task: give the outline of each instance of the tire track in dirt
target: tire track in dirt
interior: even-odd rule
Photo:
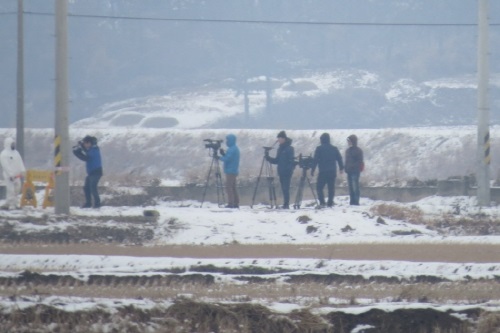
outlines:
[[[38,244],[25,243],[21,244],[0,244],[0,254],[72,255],[95,255],[118,256],[151,257],[204,258],[303,258],[349,260],[386,260],[424,262],[477,263],[493,263],[500,262],[500,245],[492,244],[367,244],[297,245],[282,244],[244,245],[236,244],[215,246],[185,245],[139,246],[130,246],[95,244]]]

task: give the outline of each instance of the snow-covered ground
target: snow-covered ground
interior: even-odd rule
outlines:
[[[155,234],[142,246],[187,245],[200,246],[238,244],[244,245],[257,244],[329,245],[348,244],[444,244],[483,244],[500,245],[500,235],[475,236],[447,236],[422,224],[413,224],[407,221],[380,217],[373,212],[372,207],[385,203],[362,198],[362,206],[348,206],[348,197],[336,197],[336,207],[329,209],[304,208],[299,210],[272,210],[260,205],[251,208],[247,206],[237,210],[220,208],[216,204],[206,203],[201,208],[199,202],[165,202],[149,207],[103,207],[99,210],[72,208],[73,220],[47,218],[43,224],[38,221],[53,209],[44,210],[27,207],[20,211],[2,211],[0,216],[9,224],[11,231],[30,233],[63,232],[68,229],[83,226],[95,226],[120,229],[126,228],[127,224],[119,220],[124,217],[142,217],[144,210],[156,210],[159,214],[158,220],[152,229]],[[476,278],[483,277],[488,279],[500,274],[499,264],[449,263],[371,262],[327,261],[318,269],[318,259],[261,259],[235,260],[228,258],[206,260],[207,264],[232,267],[254,264],[272,269],[278,268],[327,273],[395,276],[402,278],[408,278],[420,272],[452,280],[463,279],[467,276]],[[3,255],[0,266],[4,273],[29,269],[41,269],[45,271],[71,271],[81,276],[92,273],[145,272],[154,271],[161,267],[189,267],[199,260],[195,258],[168,258],[168,253],[165,258],[147,258],[88,256],[67,256]],[[476,216],[480,213],[498,222],[500,213],[498,207],[480,208],[476,206],[475,198],[465,197],[436,197],[424,198],[414,204],[388,203],[396,207],[420,209],[426,219],[438,219],[446,214],[450,215],[459,205],[462,213],[456,218]],[[80,242],[89,242],[86,238]]]
[[[420,209],[426,219],[437,219],[441,216],[454,214],[459,205],[461,217],[488,216],[497,224],[500,212],[498,207],[478,208],[474,197],[429,197],[413,203],[378,202],[363,198],[359,207],[348,206],[348,197],[336,197],[336,206],[331,209],[304,208],[299,210],[271,210],[259,204],[253,208],[245,206],[237,210],[220,208],[215,204],[190,201],[180,202],[161,202],[155,206],[141,207],[103,207],[99,210],[71,208],[72,219],[53,216],[52,209],[26,208],[19,211],[0,211],[2,224],[8,224],[10,231],[29,233],[62,233],[71,228],[99,226],[119,230],[127,227],[127,223],[119,220],[125,217],[141,217],[145,210],[157,210],[160,216],[152,228],[154,235],[141,246],[150,247],[165,245],[190,245],[203,246],[214,245],[287,244],[309,246],[313,245],[364,244],[419,244],[423,247],[429,244],[486,244],[500,246],[500,235],[476,236],[449,236],[427,228],[425,224],[413,224],[407,221],[378,217],[372,208],[383,203],[404,209]],[[275,280],[280,289],[291,276],[310,274],[320,275],[361,276],[366,280],[376,277],[395,278],[402,281],[410,281],[421,275],[450,282],[495,281],[500,275],[500,262],[470,263],[393,261],[389,260],[343,260],[308,258],[231,258],[230,254],[221,258],[188,258],[170,257],[167,252],[164,257],[147,257],[90,255],[0,254],[0,278],[17,278],[26,271],[39,272],[45,276],[66,274],[78,280],[87,281],[91,275],[125,277],[131,275],[149,276],[168,275],[174,270],[188,274],[197,272],[196,267],[201,265],[233,270],[252,267],[269,270],[265,277]],[[465,304],[461,302],[431,303],[424,304],[386,299],[357,299],[357,306],[352,306],[344,299],[329,296],[327,305],[310,308],[310,303],[256,299],[250,303],[260,304],[277,313],[289,313],[294,310],[309,309],[317,316],[337,311],[355,314],[364,313],[375,308],[389,312],[404,309],[429,309],[455,312],[478,307],[488,311],[500,311],[500,299],[489,299],[477,304]],[[111,297],[41,296],[26,295],[21,297],[0,297],[0,309],[5,313],[42,304],[69,312],[103,309],[112,312],[130,305],[142,310],[167,308],[175,304],[173,299],[141,299]],[[228,286],[247,283],[237,279],[235,274],[214,272],[217,283]],[[358,333],[369,327],[360,325]],[[189,296],[189,286],[183,292]],[[90,240],[80,239],[85,244]]]
[[[99,226],[121,229],[127,225],[119,220],[124,217],[142,217],[145,210],[156,210],[160,215],[153,231],[155,236],[142,244],[148,246],[177,245],[269,244],[381,244],[400,243],[423,244],[436,243],[459,244],[491,244],[500,245],[500,235],[446,235],[441,232],[429,228],[424,223],[416,224],[403,220],[396,220],[385,217],[381,218],[372,208],[385,203],[362,198],[361,206],[350,206],[348,196],[336,197],[334,208],[318,209],[307,206],[313,202],[304,201],[301,209],[279,210],[256,204],[253,208],[244,205],[238,210],[219,208],[216,204],[191,201],[175,202],[160,202],[157,206],[137,207],[116,207],[104,206],[97,210],[72,207],[70,211],[73,215],[71,220],[59,219],[51,220],[47,215],[53,208],[45,209],[26,207],[21,210],[0,212],[1,216],[8,220],[12,231],[24,232],[46,232],[63,231],[67,228],[83,225],[93,225],[99,220]],[[481,214],[497,222],[500,218],[500,210],[496,207],[477,207],[475,197],[446,197],[432,196],[413,203],[388,203],[394,207],[404,209],[419,209],[423,215],[422,220],[438,221],[446,216],[456,220],[466,217],[473,219]],[[461,213],[455,215],[458,206]],[[39,219],[45,219],[43,223],[39,223]]]

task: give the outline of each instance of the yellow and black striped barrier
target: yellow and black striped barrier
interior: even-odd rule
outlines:
[[[55,151],[54,152],[54,160],[56,176],[57,175],[61,173],[62,156],[61,151],[61,137],[58,135],[55,136],[54,147]]]
[[[484,162],[486,165],[490,165],[491,161],[490,150],[490,135],[488,130],[484,138]]]
[[[30,206],[37,207],[36,189],[34,183],[35,182],[42,182],[46,183],[43,204],[43,208],[52,207],[54,206],[54,174],[52,171],[40,170],[28,170],[26,173],[26,180],[23,185],[21,201],[21,207]]]

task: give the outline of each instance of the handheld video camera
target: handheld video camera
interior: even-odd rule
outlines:
[[[97,138],[93,136],[88,135],[83,138],[84,139],[79,140],[75,146],[73,146],[73,148],[74,150],[78,148],[84,149],[84,143],[86,142],[90,142],[92,146],[97,145],[98,140],[97,139]]]
[[[80,150],[84,149],[83,140],[79,140],[72,148],[72,150],[77,150],[81,149]]]
[[[309,156],[303,157],[302,154],[299,154],[298,158],[295,162],[299,167],[306,170],[311,169],[314,165],[314,158],[311,156]]]

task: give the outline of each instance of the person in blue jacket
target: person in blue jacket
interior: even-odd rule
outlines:
[[[87,174],[84,186],[85,202],[82,208],[100,208],[101,204],[98,188],[99,181],[103,174],[102,164],[100,150],[97,144],[97,138],[87,135],[73,148],[74,155],[81,160],[86,162],[86,168]],[[91,199],[93,197],[94,201],[93,206]]]
[[[226,180],[226,189],[228,200],[227,208],[239,208],[239,196],[237,190],[237,177],[239,173],[240,152],[238,147],[236,144],[237,140],[235,134],[228,134],[226,138],[227,151],[224,151],[221,147],[219,160],[223,161],[223,169],[225,174]]]
[[[277,164],[277,170],[283,195],[284,202],[282,208],[285,209],[289,209],[290,193],[290,186],[291,180],[295,166],[294,155],[294,149],[292,145],[292,140],[288,138],[285,131],[280,131],[277,136],[278,141],[279,145],[276,156],[274,158],[270,157],[267,150],[265,156],[266,160],[273,164]]]

